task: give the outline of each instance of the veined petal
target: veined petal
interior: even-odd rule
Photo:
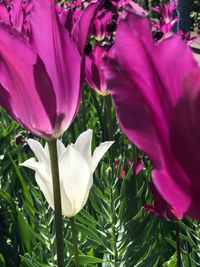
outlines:
[[[91,154],[91,148],[93,131],[90,129],[88,129],[88,130],[79,135],[79,136],[76,141],[74,145],[74,146],[85,159],[88,163],[90,167],[92,155]]]
[[[114,142],[115,141],[107,141],[105,142],[100,144],[94,151],[92,158],[92,166],[90,166],[91,170],[91,174],[92,172],[92,175],[95,170],[99,162],[106,152],[111,146]]]
[[[105,63],[105,76],[108,83],[108,87],[114,99],[118,116],[123,130],[132,141],[151,158],[155,165],[160,165],[159,158],[160,150],[159,145],[163,145],[167,143],[169,139],[169,125],[173,111],[173,107],[181,96],[183,92],[182,88],[184,77],[197,67],[190,50],[185,43],[177,37],[170,38],[154,45],[153,41],[150,24],[148,20],[145,16],[140,16],[130,12],[120,21],[116,35],[116,41],[110,51]],[[126,115],[131,113],[131,117]]]
[[[86,197],[88,194],[88,186],[90,190],[91,184],[91,173],[89,169],[89,167],[86,161],[83,157],[73,146],[69,146],[62,156],[60,160],[59,168],[60,174],[60,178],[62,182],[64,190],[66,195],[70,201],[72,206],[72,210],[68,211],[67,217],[68,216],[73,216],[78,213],[85,203],[86,201]],[[77,166],[77,161],[78,163],[78,169]],[[65,203],[62,204],[65,205]]]
[[[35,177],[36,181],[44,195],[48,203],[53,210],[54,208],[54,203],[53,192],[53,188],[52,181],[48,181],[48,182],[43,180],[41,176],[40,176],[38,172],[36,172]]]
[[[66,185],[63,182],[63,180],[60,180],[60,184],[61,196],[62,210],[62,214],[65,216],[70,217],[74,215],[73,212],[74,212],[73,210],[73,206],[65,191],[64,186]]]
[[[81,76],[82,60],[78,50],[75,44],[72,40],[68,32],[60,22],[56,13],[54,0],[35,0],[33,8],[29,16],[32,30],[31,44],[34,46],[39,56],[44,63],[48,74],[51,79],[56,97],[57,115],[57,125],[58,129],[55,129],[55,136],[69,127],[77,112],[79,106],[80,94],[80,89],[82,78]]]

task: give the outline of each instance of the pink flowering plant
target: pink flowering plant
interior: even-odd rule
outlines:
[[[176,34],[173,29],[184,19],[175,15],[183,8],[180,1],[167,1],[162,5],[157,1],[107,0],[62,1],[48,0],[0,0],[0,185],[0,266],[17,267],[43,267],[50,266],[65,267],[100,266],[104,267],[161,266],[199,266],[199,246],[200,197],[199,167],[200,163],[199,126],[200,74],[198,55],[192,54],[198,50],[199,41],[197,32],[185,32],[181,27]],[[191,29],[195,31],[196,20]],[[191,42],[195,49],[190,48]]]

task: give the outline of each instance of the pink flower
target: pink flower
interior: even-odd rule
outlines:
[[[124,167],[122,170],[120,174],[118,175],[120,175],[120,179],[124,180],[123,179],[127,176],[126,175],[129,170],[129,169],[134,167],[134,162],[132,162],[129,158],[129,161],[128,159],[129,167],[127,171]],[[140,175],[138,174],[142,171],[143,167],[143,164],[140,159],[137,163],[136,168],[135,166],[135,170],[133,170],[133,174],[138,175]],[[119,170],[119,161],[117,161],[115,165],[115,168],[118,172]]]
[[[134,13],[129,12],[119,23],[116,35],[116,41],[104,61],[104,71],[110,93],[113,97],[121,127],[128,137],[134,143],[149,156],[152,161],[154,168],[152,174],[154,184],[158,191],[170,206],[182,213],[190,216],[193,218],[200,220],[199,204],[200,202],[200,181],[199,176],[200,156],[200,134],[199,130],[200,98],[200,70],[192,55],[190,48],[179,37],[175,36],[164,40],[158,43],[154,43],[149,20],[144,16],[139,16]]]
[[[112,21],[113,13],[108,11],[104,8],[102,8],[102,9],[98,11],[97,15],[93,23],[92,29],[92,33],[97,41],[101,41],[106,37],[110,37],[111,34],[107,31],[107,28],[110,22]]]
[[[153,183],[151,183],[153,182],[149,183],[149,186],[153,195],[154,200],[154,204],[152,205],[145,204],[144,209],[145,210],[152,213],[153,213],[157,216],[166,220],[169,221],[173,220],[173,221],[177,220],[181,220],[183,218],[183,214],[172,207],[166,202],[158,191]]]
[[[97,45],[90,55],[91,56],[86,56],[86,69],[85,71],[86,81],[91,88],[100,94],[105,96],[109,94],[108,90],[103,73],[102,68],[102,58],[106,51],[104,50],[106,49],[101,46]]]
[[[177,5],[175,1],[174,1],[169,4],[163,4],[163,6],[161,7],[153,7],[152,10],[153,10],[158,13],[159,13],[161,17],[159,23],[153,22],[153,24],[157,29],[161,31],[166,35],[172,34],[172,30],[176,22],[177,23],[179,20],[180,19],[174,16],[174,12],[176,11]]]
[[[31,13],[25,18],[31,26],[31,35],[27,36],[23,30],[23,25],[24,17],[22,10],[24,7],[24,1],[14,0],[12,4],[10,25],[0,21],[0,103],[10,115],[14,119],[33,133],[48,139],[58,137],[69,127],[77,113],[79,107],[82,78],[82,59],[76,45],[71,38],[69,33],[59,21],[55,8],[55,4],[54,0],[32,0],[33,5],[31,11],[27,8]]]
[[[72,38],[77,45],[81,54],[83,54],[84,48],[87,42],[88,36],[91,30],[93,22],[96,18],[97,17],[95,17],[98,11],[102,4],[102,0],[98,0],[94,1],[91,1],[85,8],[84,6],[82,11],[81,7],[81,3],[79,1],[70,3],[65,7],[67,8],[61,8],[61,7],[57,5],[56,9],[61,24],[69,31]]]

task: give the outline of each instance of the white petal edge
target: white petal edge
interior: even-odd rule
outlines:
[[[115,141],[107,141],[105,142],[100,144],[94,151],[92,158],[92,169],[91,167],[92,175],[95,170],[99,162],[104,155],[114,142]]]
[[[31,158],[29,159],[19,165],[25,167],[26,167],[33,170],[39,174],[43,180],[43,181],[48,183],[51,182],[51,171],[48,167],[48,166],[41,162],[38,162],[34,159],[36,158]]]
[[[73,216],[77,214],[81,209],[84,205],[87,199],[88,194],[92,184],[92,177],[87,162],[84,158],[74,146],[70,145],[66,150],[62,156],[59,166],[60,176],[63,186],[66,195],[70,201],[72,206],[72,210],[68,214],[67,216]]]
[[[58,139],[57,141],[57,145],[58,159],[59,161],[59,159],[62,155],[66,149],[63,143]]]
[[[50,170],[49,169],[47,166],[40,162],[38,162],[33,158],[31,158],[29,159],[23,163],[20,164],[20,166],[26,167],[31,169],[35,171],[36,172],[35,177],[36,181],[38,185],[45,197],[51,208],[54,208],[53,202],[54,204],[53,197],[53,188]]]
[[[37,141],[33,139],[28,139],[27,142],[31,149],[35,155],[35,156],[38,160],[39,162],[48,163],[48,156],[45,150],[40,143],[40,142]]]
[[[91,163],[91,157],[92,159],[91,150],[91,146],[92,140],[93,130],[89,129],[88,130],[79,135],[79,136],[76,141],[74,145],[74,146],[81,154],[90,165]]]

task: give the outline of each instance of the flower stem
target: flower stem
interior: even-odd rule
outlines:
[[[78,250],[78,239],[77,230],[76,228],[75,221],[74,217],[71,217],[69,218],[72,232],[72,237],[74,249],[75,263],[75,267],[80,267],[79,251]]]
[[[112,238],[113,246],[114,262],[114,266],[117,267],[118,265],[118,257],[117,238],[116,219],[116,213],[115,209],[114,198],[112,182],[113,181],[112,176],[112,172],[111,172],[108,178],[108,184],[110,192],[110,194],[111,222],[112,226],[111,227]],[[114,138],[113,126],[112,111],[112,100],[110,96],[105,96],[105,108],[107,123],[108,134],[109,140],[113,140]],[[109,151],[111,165],[113,164],[114,160],[114,154],[113,147],[111,147]]]
[[[56,239],[57,255],[57,259],[58,267],[64,267],[64,251],[63,230],[62,214],[61,197],[60,189],[59,170],[58,162],[57,145],[57,141],[55,138],[54,140],[48,141],[48,145],[50,157],[51,167],[52,176],[53,184],[54,204],[55,212],[55,219]]]
[[[182,267],[181,254],[181,249],[180,234],[180,227],[178,223],[176,223],[176,236],[177,252],[177,267]]]

